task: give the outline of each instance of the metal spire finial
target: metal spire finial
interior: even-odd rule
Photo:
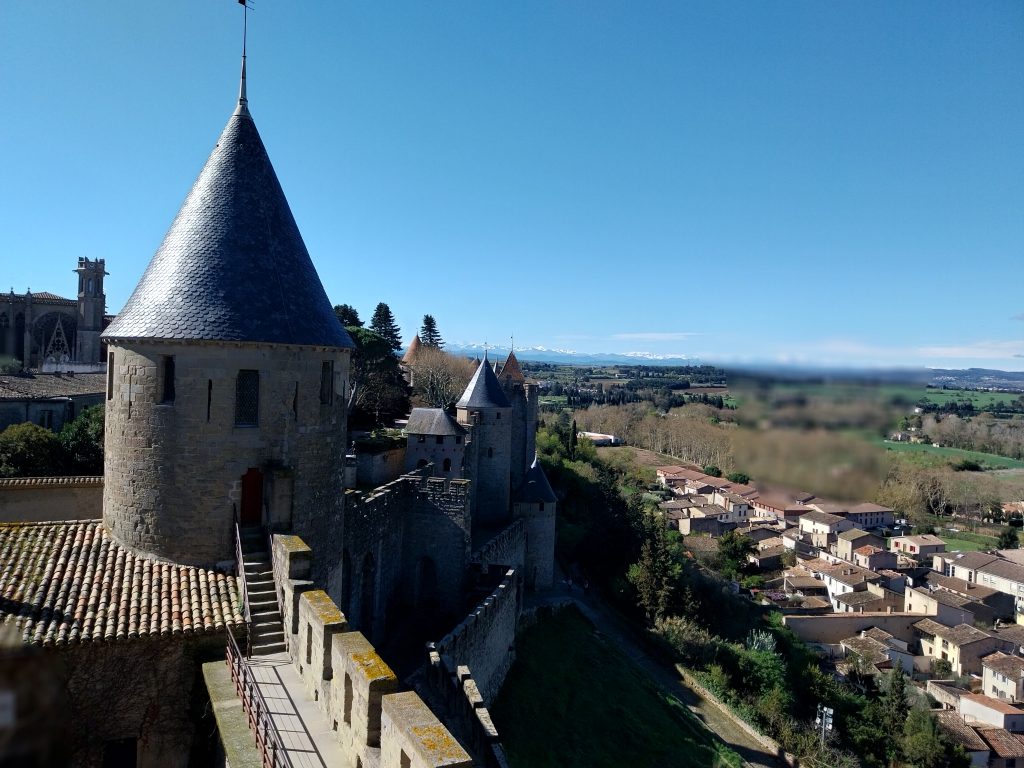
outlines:
[[[243,6],[243,45],[240,84],[238,106],[235,113],[240,114],[248,115],[248,104],[246,86],[246,58],[247,36],[247,14],[249,7],[248,0],[238,0]]]

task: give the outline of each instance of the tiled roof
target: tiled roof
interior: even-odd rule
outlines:
[[[401,359],[402,364],[411,364],[422,347],[422,344],[418,334],[416,334]]]
[[[934,712],[939,728],[949,736],[954,744],[961,745],[967,752],[984,752],[989,750],[989,746],[970,725],[966,724],[960,714],[951,710]]]
[[[166,235],[125,306],[101,336],[105,339],[150,339],[258,342],[343,348],[354,347],[351,337],[338,321],[314,267],[262,141],[248,110],[240,106],[230,119]]]
[[[68,305],[78,305],[76,300],[66,298],[53,293],[44,291],[35,293],[32,294],[33,302],[37,301],[51,304]]]
[[[993,632],[998,638],[1014,643],[1018,646],[1024,646],[1024,625],[1014,624],[1008,624],[1000,627]]]
[[[238,608],[239,597],[236,577],[211,570],[173,564],[134,554],[111,539],[99,521],[26,524],[22,523],[0,524],[0,622],[16,627],[25,643],[46,646],[216,632],[228,625],[239,627],[244,623]]]
[[[959,567],[963,567],[969,569],[976,569],[998,559],[997,557],[982,552],[970,551],[961,553],[943,553],[943,559],[947,562]]]
[[[961,695],[961,700],[966,699],[997,712],[1004,714],[1015,715],[1024,715],[1024,710],[1017,707],[1004,700],[995,698],[984,694],[966,693]]]
[[[887,653],[888,649],[887,645],[872,638],[864,636],[854,636],[842,640],[841,645],[848,650],[853,652],[860,656],[867,663],[873,665],[890,660]]]
[[[441,436],[463,435],[467,431],[456,420],[440,408],[413,408],[405,428],[406,434]]]
[[[461,398],[457,403],[457,407],[473,409],[480,408],[509,408],[510,404],[500,384],[491,367],[487,362],[485,353],[484,363],[478,367]]]
[[[865,537],[872,537],[877,539],[878,537],[866,531],[854,528],[841,532],[838,536],[840,539],[848,541],[855,541],[858,539]]]
[[[12,399],[19,400],[97,394],[104,394],[106,387],[106,373],[81,373],[73,375],[65,374],[24,373],[0,375],[0,399]]]
[[[994,595],[1000,594],[997,590],[972,582],[939,573],[931,570],[925,577],[925,582],[929,585],[969,597],[976,600],[982,601]]]
[[[843,518],[836,515],[831,514],[814,510],[800,516],[800,521],[808,521],[825,525],[832,526],[842,522]]]
[[[1024,566],[1019,565],[1010,561],[1002,559],[998,559],[978,568],[979,573],[990,575],[1017,582],[1024,583]]]
[[[998,757],[1003,759],[1024,757],[1024,740],[1003,728],[992,726],[979,725],[975,726],[976,731]],[[1008,712],[1005,714],[1013,714]]]
[[[509,354],[506,359],[502,367],[498,378],[503,381],[509,380],[514,382],[521,383],[525,382],[525,377],[518,361],[513,351],[510,350]]]
[[[1024,677],[1024,657],[1010,655],[1000,652],[996,652],[982,658],[982,665],[1011,678],[1018,679]]]
[[[44,477],[20,477],[0,478],[0,488],[10,489],[15,488],[30,488],[56,486],[85,487],[103,486],[103,476],[46,476]]]
[[[873,503],[865,502],[849,508],[849,512],[854,513],[874,513],[893,512],[893,509]]]
[[[954,627],[949,627],[930,619],[924,619],[912,625],[923,633],[944,639],[958,646],[983,640],[991,636],[985,632],[967,624],[960,624]]]
[[[843,593],[836,596],[835,599],[837,603],[853,606],[860,606],[884,600],[883,596],[864,590],[866,591]]]

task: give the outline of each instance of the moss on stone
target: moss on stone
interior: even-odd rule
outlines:
[[[384,680],[388,679],[397,680],[396,675],[383,660],[376,651],[372,650],[366,652],[350,654],[353,662],[361,668],[366,678],[371,681]]]

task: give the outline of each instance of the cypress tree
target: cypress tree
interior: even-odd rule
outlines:
[[[370,323],[370,329],[387,341],[392,350],[397,352],[402,349],[401,335],[400,330],[390,309],[386,303],[380,302],[376,307]]]
[[[424,346],[439,348],[443,348],[444,344],[441,336],[437,328],[435,318],[429,314],[423,316],[423,322],[419,334],[421,342]]]

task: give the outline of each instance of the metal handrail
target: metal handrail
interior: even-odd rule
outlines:
[[[268,705],[241,653],[232,629],[228,626],[227,662],[236,691],[242,702],[250,728],[254,731],[257,745],[264,768],[292,768],[293,764],[284,746],[282,737],[274,722]]]
[[[274,587],[274,594],[279,613],[282,618],[282,629],[285,615],[280,590],[277,583],[277,572],[273,541],[273,533],[268,526],[265,530],[267,542],[267,549],[269,557],[271,570],[271,576]],[[288,630],[285,628],[286,649],[287,647]]]
[[[235,524],[236,562],[236,566],[241,583],[241,591],[243,607],[243,617],[246,625],[247,633],[246,632],[247,641],[246,658],[251,658],[252,637],[252,627],[251,616],[244,561],[241,544],[240,528],[236,518]]]

